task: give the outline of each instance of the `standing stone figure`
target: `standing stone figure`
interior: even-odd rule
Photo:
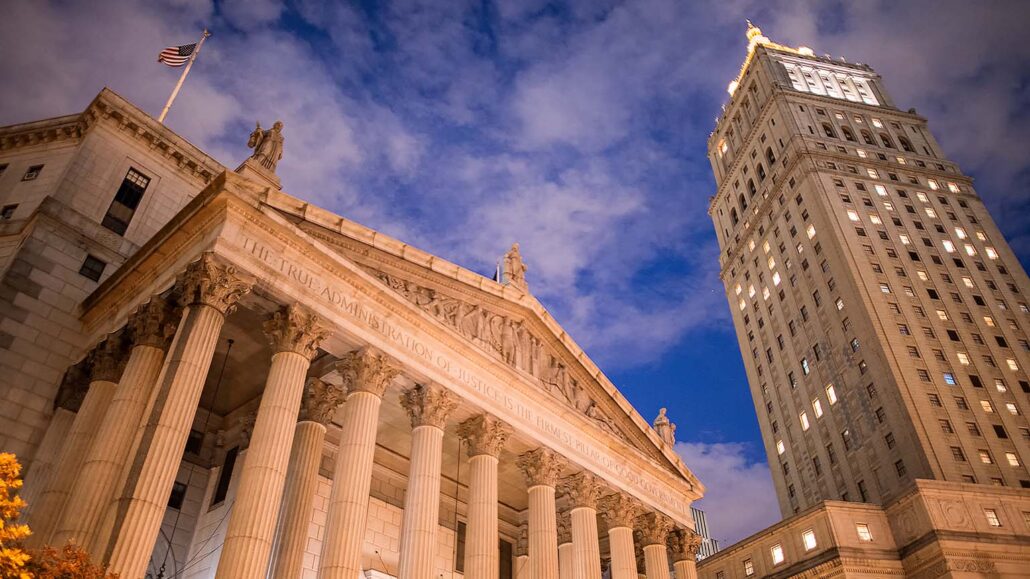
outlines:
[[[274,173],[278,162],[282,158],[284,141],[282,134],[283,123],[277,120],[271,129],[263,130],[258,122],[247,143],[248,147],[255,150],[250,159],[253,159],[270,172]]]
[[[527,286],[525,275],[528,268],[523,261],[520,252],[518,243],[514,243],[511,248],[504,256],[503,283],[512,285],[521,289],[526,290]]]
[[[667,409],[663,407],[656,418],[653,423],[653,428],[664,442],[670,446],[673,446],[675,442],[675,435],[676,425],[672,423],[666,415]]]

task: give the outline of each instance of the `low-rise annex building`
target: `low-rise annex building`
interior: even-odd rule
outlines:
[[[104,90],[82,115],[0,129],[4,320],[0,326],[3,408],[11,427],[0,433],[0,447],[17,452],[27,463],[28,520],[38,544],[75,542],[123,577],[356,577],[446,577],[558,579],[560,567],[585,579],[655,577],[693,578],[698,544],[690,509],[704,489],[672,449],[671,427],[656,433],[529,291],[517,246],[506,255],[505,276],[497,282],[286,194],[257,146],[254,156],[232,173],[113,92]]]

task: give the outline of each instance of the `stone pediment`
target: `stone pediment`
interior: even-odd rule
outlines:
[[[458,336],[517,371],[529,383],[534,384],[544,393],[575,411],[605,432],[633,447],[652,460],[687,480],[698,490],[701,486],[670,447],[665,444],[588,358],[561,329],[531,295],[511,286],[504,286],[280,192],[268,191],[264,202],[291,221],[306,234],[322,242],[381,282],[386,287]]]

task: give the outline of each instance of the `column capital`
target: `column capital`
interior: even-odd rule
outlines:
[[[489,414],[484,413],[468,419],[460,424],[458,428],[458,435],[469,444],[468,453],[469,457],[481,455],[487,455],[497,457],[505,442],[512,432],[512,428],[506,423]]]
[[[557,526],[557,544],[560,545],[573,542],[572,533],[572,526],[571,517],[569,511],[567,511],[558,513],[556,522]]]
[[[344,387],[348,393],[359,392],[367,392],[381,398],[389,385],[399,373],[399,369],[393,360],[376,349],[369,347],[353,351],[345,355],[336,363],[335,368],[342,378]]]
[[[324,326],[320,317],[307,308],[295,303],[283,307],[272,314],[263,326],[264,331],[276,353],[285,352],[293,352],[301,355],[311,360],[317,352],[320,343],[331,335],[331,331]]]
[[[198,260],[189,264],[179,280],[181,304],[185,306],[201,304],[212,307],[224,315],[229,315],[234,311],[239,300],[251,290],[252,284],[239,276],[234,266],[217,262],[212,252],[204,252]]]
[[[536,486],[540,485],[554,487],[562,470],[566,465],[565,459],[549,449],[542,447],[524,453],[518,458],[517,465],[523,472],[529,485]]]
[[[125,335],[122,331],[108,335],[108,338],[95,347],[89,354],[91,370],[90,381],[99,381],[118,382],[128,360]]]
[[[430,383],[426,384],[417,384],[403,393],[400,398],[401,405],[408,413],[411,420],[412,429],[421,426],[433,426],[441,429],[445,426],[447,418],[457,405],[458,401],[450,391],[437,384]]]
[[[676,528],[668,534],[668,543],[672,556],[672,563],[683,561],[695,561],[697,552],[702,542],[702,538],[699,534],[692,530],[687,528]]]
[[[307,380],[305,387],[298,421],[316,422],[326,427],[335,415],[337,409],[342,402],[345,394],[344,389],[339,386],[312,377]]]
[[[583,507],[596,509],[600,498],[605,486],[596,476],[586,472],[580,472],[565,477],[560,484],[561,492],[569,496],[571,508],[579,508]]]
[[[663,514],[656,512],[648,512],[639,516],[636,521],[637,532],[640,534],[640,542],[642,546],[657,545],[665,546],[667,538],[674,525],[673,521],[668,517]]]
[[[143,345],[166,349],[174,335],[181,314],[173,301],[160,296],[154,296],[151,300],[141,305],[130,317],[127,325],[134,346]]]
[[[64,408],[74,413],[78,412],[87,392],[90,380],[89,360],[87,358],[77,364],[70,366],[62,378],[55,400],[55,408]]]
[[[634,525],[636,518],[640,513],[640,508],[636,500],[629,496],[620,492],[618,492],[604,497],[599,500],[601,513],[609,529],[614,528],[624,527],[632,529]]]

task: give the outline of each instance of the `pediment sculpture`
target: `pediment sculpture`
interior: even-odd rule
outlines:
[[[443,294],[437,291],[375,269],[365,268],[374,276],[415,305],[458,332],[473,343],[497,356],[507,364],[537,378],[548,393],[570,405],[603,429],[623,439],[628,439],[614,421],[598,404],[585,386],[572,376],[565,362],[547,347],[543,341],[529,329],[524,321],[492,312],[477,304],[466,302]]]

